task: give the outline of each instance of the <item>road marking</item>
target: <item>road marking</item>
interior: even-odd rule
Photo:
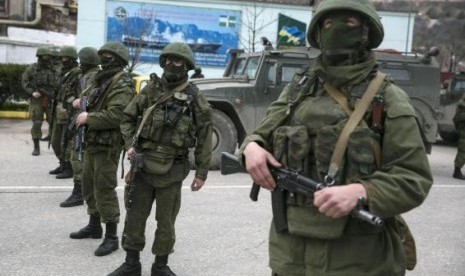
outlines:
[[[0,193],[19,193],[38,192],[42,191],[63,192],[70,191],[74,188],[71,185],[70,187],[64,186],[4,186],[0,188]],[[233,188],[243,189],[245,188],[250,189],[252,185],[234,185],[214,186],[210,186],[206,185],[201,189],[235,189]],[[125,187],[118,186],[115,190],[123,190]],[[190,189],[190,186],[183,186],[182,189]]]
[[[4,186],[0,188],[0,193],[24,193],[43,192],[47,191],[52,192],[63,192],[72,191],[73,187],[72,186],[66,187],[68,186]],[[232,185],[212,186],[206,185],[201,189],[250,189],[252,185]],[[432,186],[434,188],[465,188],[465,185],[455,184],[437,184]],[[118,186],[115,190],[123,190],[125,187]],[[190,189],[190,186],[183,186],[182,189]]]

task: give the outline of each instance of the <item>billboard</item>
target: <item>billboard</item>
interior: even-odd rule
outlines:
[[[139,61],[156,63],[163,47],[172,42],[184,42],[194,51],[196,66],[225,67],[227,63],[227,49],[238,48],[239,34],[240,11],[179,6],[119,1],[108,1],[106,5],[106,41],[120,41],[129,48],[130,55],[134,55],[136,49],[140,49]]]

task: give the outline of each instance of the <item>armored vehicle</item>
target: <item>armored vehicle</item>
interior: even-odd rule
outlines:
[[[307,48],[287,50],[276,50],[268,45],[262,52],[246,53],[242,50],[230,50],[230,60],[222,78],[212,78],[192,80],[206,97],[213,108],[213,117],[214,131],[211,169],[219,168],[221,151],[233,153],[246,136],[255,128],[264,116],[267,108],[270,103],[277,99],[281,91],[292,79],[293,75],[303,67],[312,65],[319,54],[319,50],[312,48]],[[439,102],[439,67],[431,53],[425,56],[387,52],[377,52],[381,70],[387,73],[408,93],[417,112],[424,136],[428,151],[430,150],[430,145],[436,140]]]
[[[440,109],[439,97],[440,83],[440,72],[439,65],[434,57],[439,54],[438,48],[434,47],[425,55],[421,55],[413,53],[402,53],[390,51],[376,51],[377,59],[380,71],[387,73],[390,78],[407,93],[416,112],[417,116],[422,132],[427,152],[430,153],[432,144],[436,142],[438,131],[438,122],[442,116]]]
[[[443,117],[439,121],[438,126],[440,135],[442,139],[448,142],[456,142],[458,138],[458,134],[456,131],[454,124],[452,120],[455,114],[456,106],[458,102],[462,97],[465,93],[465,72],[458,72],[457,74],[449,76],[449,78],[443,82],[440,95],[440,106]]]

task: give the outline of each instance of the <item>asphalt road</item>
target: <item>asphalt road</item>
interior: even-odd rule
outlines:
[[[0,275],[66,276],[71,275],[107,275],[123,262],[125,255],[122,249],[103,257],[96,257],[92,254],[102,240],[70,240],[69,233],[85,226],[89,220],[84,206],[69,208],[60,208],[59,203],[70,195],[73,180],[57,180],[47,172],[57,166],[56,158],[45,142],[41,142],[42,155],[36,157],[32,156],[32,143],[29,132],[31,122],[27,120],[10,120],[0,119],[0,238]],[[177,240],[174,253],[170,257],[170,266],[179,276],[222,276],[226,275],[243,276],[260,276],[271,275],[267,263],[267,235],[271,218],[270,202],[268,193],[262,192],[257,203],[248,199],[250,180],[246,174],[223,176],[215,170],[209,174],[206,186],[198,192],[191,192],[189,188],[193,175],[188,176],[183,187],[183,204],[177,220]],[[465,276],[465,208],[462,203],[465,196],[465,182],[451,178],[456,148],[450,145],[436,144],[429,158],[435,181],[429,196],[422,206],[406,214],[406,218],[416,239],[419,263],[413,272],[408,272],[407,276],[427,276],[432,275]],[[155,227],[153,213],[148,221],[146,235],[147,245],[141,256],[143,275],[149,275],[153,257],[150,251]],[[122,192],[123,182],[120,178],[118,190],[123,222],[124,214]],[[118,231],[121,236],[121,223]]]

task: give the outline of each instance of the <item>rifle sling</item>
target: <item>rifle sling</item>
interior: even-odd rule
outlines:
[[[146,121],[152,112],[155,108],[155,107],[164,102],[173,96],[175,92],[179,92],[185,89],[189,84],[187,81],[175,88],[169,93],[163,97],[159,99],[151,106],[145,111],[143,118],[139,127],[137,130],[136,135],[134,140],[136,141],[140,134],[146,122]]]
[[[366,91],[356,106],[354,111],[351,110],[348,104],[347,98],[338,90],[330,85],[329,83],[325,83],[324,87],[330,96],[338,102],[344,109],[350,117],[343,129],[338,139],[334,150],[332,156],[328,173],[330,179],[334,180],[338,172],[343,157],[345,153],[350,135],[362,119],[365,113],[384,80],[386,76],[385,74],[378,71],[375,78],[370,83]],[[379,167],[380,159],[380,148],[378,143],[374,149],[374,153],[376,161]]]

